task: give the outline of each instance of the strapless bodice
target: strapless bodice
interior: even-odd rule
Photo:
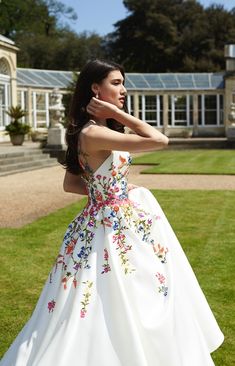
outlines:
[[[94,171],[88,166],[86,166],[84,171],[83,178],[86,183],[87,188],[88,192],[88,198],[89,204],[102,204],[117,200],[122,200],[128,198],[127,178],[129,171],[129,167],[131,163],[131,158],[129,152],[112,151],[105,161],[103,162],[99,168]]]

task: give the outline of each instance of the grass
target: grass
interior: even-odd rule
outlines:
[[[147,154],[134,158],[133,162],[134,164],[153,165],[150,167],[142,171],[143,174],[218,174],[225,175],[223,174],[235,175],[235,150],[207,150],[195,149],[193,150],[165,150]]]
[[[183,247],[204,292],[225,336],[225,342],[213,355],[214,363],[219,366],[231,366],[235,358],[234,346],[235,342],[234,331],[235,320],[234,315],[235,310],[234,297],[234,280],[235,212],[234,208],[235,192],[231,191],[166,191],[153,191],[166,214]],[[61,244],[63,236],[68,224],[85,203],[83,201],[53,213],[20,229],[1,229],[0,284],[1,288],[0,311],[0,355],[4,353],[29,317],[34,307]]]

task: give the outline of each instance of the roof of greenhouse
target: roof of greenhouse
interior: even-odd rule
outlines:
[[[36,69],[17,68],[17,83],[19,87],[27,86],[43,88],[61,88],[63,89],[67,88],[73,77],[73,72],[67,71],[46,70]]]
[[[126,73],[126,78],[125,85],[128,90],[203,90],[207,90],[224,89],[224,73]],[[66,89],[73,78],[73,72],[67,71],[45,70],[35,69],[17,68],[17,83],[19,87],[50,88],[57,88]]]

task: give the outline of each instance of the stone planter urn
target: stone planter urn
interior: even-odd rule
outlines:
[[[26,116],[26,111],[22,110],[21,106],[17,105],[18,106],[11,106],[8,111],[5,112],[11,117],[11,121],[5,128],[6,133],[9,134],[11,143],[14,145],[21,145],[23,144],[25,135],[29,133],[30,131],[30,127],[28,124],[20,122],[21,118]]]
[[[14,135],[16,134],[10,134],[10,140],[13,146],[14,145],[19,146],[23,144],[25,136],[24,134]]]

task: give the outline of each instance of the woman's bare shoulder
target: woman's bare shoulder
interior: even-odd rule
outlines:
[[[83,138],[90,137],[94,137],[105,131],[109,131],[108,127],[99,125],[97,124],[93,121],[89,121],[83,128],[80,133]]]
[[[89,155],[89,153],[97,152],[100,150],[106,150],[101,148],[100,147],[100,139],[105,136],[109,133],[110,129],[107,127],[96,124],[97,123],[93,121],[89,121],[82,129],[80,133],[79,140],[79,144],[82,150],[86,151]]]

